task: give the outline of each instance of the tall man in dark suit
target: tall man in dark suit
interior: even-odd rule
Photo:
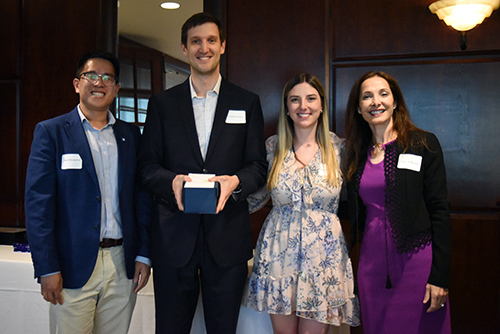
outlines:
[[[141,190],[136,179],[136,156],[139,144],[140,133],[137,127],[115,119],[108,109],[118,91],[119,61],[113,54],[96,51],[84,55],[77,65],[76,77],[73,81],[74,88],[80,99],[78,106],[69,113],[37,124],[27,170],[25,204],[27,233],[35,270],[35,277],[39,278],[43,298],[50,302],[51,333],[127,333],[136,299],[136,294],[147,282],[150,274],[149,259],[149,224],[151,204],[150,194]]]
[[[242,295],[248,272],[247,262],[252,256],[252,242],[246,197],[265,184],[267,165],[263,134],[263,117],[258,96],[228,82],[221,77],[219,71],[220,56],[225,52],[225,42],[219,20],[207,13],[199,13],[188,19],[183,26],[181,47],[190,64],[192,74],[184,83],[153,96],[149,102],[147,119],[140,151],[139,172],[144,186],[152,192],[154,197],[151,237],[151,254],[153,263],[156,313],[156,333],[189,333],[201,288],[207,332],[215,334],[235,333]],[[185,214],[182,198],[183,184],[192,180],[187,173],[201,173],[216,174],[208,180],[220,182],[220,195],[215,214]]]

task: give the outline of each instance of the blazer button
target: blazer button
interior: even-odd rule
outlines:
[[[99,228],[96,224],[93,228],[96,232]]]
[[[203,169],[202,172],[204,173],[208,173],[208,170],[207,169]]]
[[[101,200],[102,199],[98,196],[95,198],[96,202],[100,202]]]

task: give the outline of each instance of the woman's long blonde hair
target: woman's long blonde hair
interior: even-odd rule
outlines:
[[[325,164],[327,175],[327,181],[330,186],[340,186],[341,183],[340,172],[335,150],[332,144],[330,136],[327,104],[323,87],[320,81],[316,76],[306,73],[302,73],[289,80],[284,87],[281,104],[281,108],[278,121],[277,136],[277,142],[272,166],[268,180],[268,189],[270,190],[276,187],[281,169],[286,156],[289,151],[292,147],[295,134],[293,121],[288,115],[287,101],[289,92],[298,84],[303,83],[307,83],[317,90],[321,98],[322,106],[323,111],[318,119],[318,125],[316,131],[316,140],[321,150],[323,163]]]

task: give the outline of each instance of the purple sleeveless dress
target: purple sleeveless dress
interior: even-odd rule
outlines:
[[[366,208],[366,221],[360,253],[358,276],[359,294],[361,310],[361,321],[365,334],[432,334],[436,333],[445,334],[451,333],[449,309],[449,303],[439,310],[431,313],[425,313],[431,302],[423,304],[425,289],[430,272],[432,257],[432,244],[415,253],[398,254],[390,229],[389,223],[386,219],[384,190],[385,186],[384,163],[372,164],[368,157],[360,185],[359,194]],[[391,290],[386,288],[387,273],[389,273],[392,284]]]

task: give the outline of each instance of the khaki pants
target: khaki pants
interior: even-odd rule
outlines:
[[[126,334],[128,330],[136,300],[136,296],[133,292],[135,285],[132,280],[127,278],[124,260],[124,251],[122,246],[100,249],[94,270],[88,282],[80,289],[62,289],[62,295],[64,299],[63,305],[56,305],[50,304],[49,312],[50,316],[50,334]]]

